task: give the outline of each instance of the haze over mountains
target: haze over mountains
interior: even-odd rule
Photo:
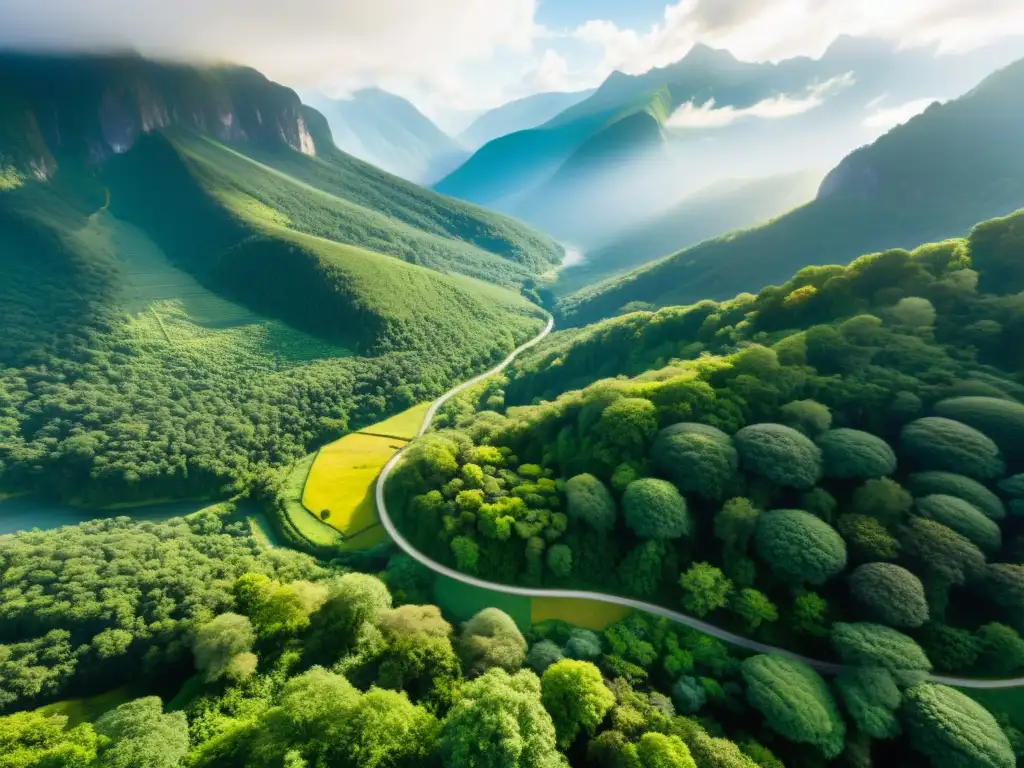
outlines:
[[[561,238],[586,245],[598,243],[713,182],[739,176],[755,177],[834,164],[848,151],[882,133],[909,106],[961,93],[998,65],[1010,60],[1012,47],[998,46],[959,56],[936,57],[931,49],[897,50],[892,44],[871,40],[840,37],[820,59],[796,58],[774,64],[741,62],[727,52],[697,45],[678,63],[635,76],[613,73],[594,94],[538,127],[498,138],[481,147],[467,162],[435,186],[440,191],[515,214]]]
[[[486,112],[475,119],[473,123],[458,135],[458,139],[468,148],[475,150],[492,140],[511,133],[532,128],[544,123],[593,94],[594,89],[575,92],[561,92],[539,93],[509,102]]]

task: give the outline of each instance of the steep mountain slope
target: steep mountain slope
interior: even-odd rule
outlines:
[[[832,166],[850,149],[878,136],[878,105],[897,106],[926,97],[946,97],[961,93],[992,69],[991,60],[1009,61],[990,52],[938,57],[929,49],[898,50],[883,42],[843,38],[831,46],[820,59],[796,58],[774,64],[741,62],[728,53],[698,45],[678,63],[637,76],[613,73],[592,96],[534,129],[505,136],[482,147],[465,164],[435,186],[440,191],[510,212],[565,240],[592,246],[616,230],[631,226],[664,208],[666,200],[676,200],[716,181],[738,176],[769,176],[799,167]],[[626,130],[619,123],[628,117],[637,130]]]
[[[449,173],[468,157],[469,153],[459,142],[447,135],[406,99],[377,88],[357,90],[349,99],[333,99],[316,92],[302,92],[303,101],[321,112],[328,120],[336,145],[345,152],[391,173],[416,183],[431,184]]]
[[[826,177],[815,200],[763,226],[731,234],[682,251],[616,279],[580,291],[564,300],[560,309],[574,325],[615,314],[632,301],[660,305],[722,298],[740,291],[752,291],[781,280],[800,267],[820,261],[822,240],[831,241],[830,257],[841,263],[867,251],[909,246],[922,241],[962,235],[975,221],[1008,213],[1024,205],[1024,147],[1019,140],[1024,127],[1024,59],[992,75],[962,97],[946,104],[934,104],[919,116],[851,154]]]
[[[562,270],[552,290],[563,295],[613,275],[620,274],[659,257],[727,232],[759,223],[786,212],[814,198],[823,176],[822,171],[798,171],[757,179],[737,179],[720,182],[686,197],[668,209],[586,252],[582,263]]]
[[[239,91],[238,71],[167,67],[137,60],[45,59],[33,61],[32,78],[0,81],[33,110],[0,110],[4,128],[35,126],[28,134],[6,130],[0,148],[0,273],[0,490],[31,491],[88,504],[216,496],[248,489],[270,467],[286,464],[349,430],[426,399],[503,355],[542,326],[541,311],[518,292],[451,272],[479,273],[514,287],[549,265],[540,236],[519,225],[400,181],[334,149],[323,117],[300,105],[294,93],[242,71],[253,93]],[[67,68],[94,76],[95,89],[66,93],[39,71],[65,73]],[[140,119],[153,104],[166,109],[158,127]],[[112,92],[120,98],[120,111],[108,112]],[[107,142],[111,125],[124,141]],[[280,98],[280,110],[271,111],[270,97]]]
[[[512,101],[488,111],[476,118],[472,124],[458,135],[458,139],[465,147],[474,150],[493,140],[512,133],[533,128],[550,120],[563,111],[584,100],[594,93],[594,89],[577,92],[560,92],[540,93]]]

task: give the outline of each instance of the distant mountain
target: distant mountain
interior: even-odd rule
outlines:
[[[830,258],[840,262],[870,251],[913,246],[920,242],[962,235],[977,221],[1004,215],[1024,206],[1024,64],[1024,59],[993,74],[965,95],[945,104],[932,104],[924,113],[893,129],[873,143],[851,153],[828,174],[813,201],[765,225],[701,243],[629,273],[565,297],[559,310],[573,325],[616,314],[625,306],[684,304],[707,298],[720,299],[781,281],[803,266],[820,263],[824,242]]]
[[[458,135],[458,139],[465,147],[475,150],[492,140],[511,133],[536,127],[553,118],[561,112],[584,100],[594,93],[594,89],[576,92],[558,92],[540,93],[512,101],[482,114],[465,130]]]
[[[357,90],[349,99],[332,99],[315,92],[303,92],[302,99],[327,117],[336,145],[346,152],[393,174],[417,183],[431,184],[458,166],[469,156],[469,152],[439,128],[406,99],[377,88]]]
[[[786,172],[795,167],[831,166],[854,147],[876,137],[884,128],[869,120],[877,109],[899,107],[916,99],[955,96],[992,69],[990,53],[937,57],[932,49],[899,50],[882,41],[839,38],[820,59],[796,58],[774,63],[741,62],[727,52],[697,44],[680,62],[636,76],[614,72],[592,95],[536,128],[509,134],[483,145],[467,162],[434,186],[438,191],[503,210],[543,228],[558,238],[591,246],[665,208],[665,200],[675,200],[719,180],[740,176],[761,177]]]
[[[824,175],[824,171],[808,170],[755,179],[733,179],[717,183],[686,197],[663,212],[642,222],[635,227],[588,251],[580,264],[562,270],[553,290],[563,295],[613,275],[620,274],[652,260],[713,237],[771,219],[813,199]]]

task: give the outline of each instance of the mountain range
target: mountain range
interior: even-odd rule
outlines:
[[[826,237],[830,243],[829,257],[840,263],[863,253],[892,248],[907,248],[921,242],[963,235],[976,221],[1008,214],[1024,205],[1024,78],[1023,60],[995,72],[961,97],[944,104],[934,103],[918,116],[894,128],[869,145],[851,152],[825,177],[814,200],[763,225],[712,239],[566,297],[559,307],[566,320],[575,324],[609,316],[633,307],[691,303],[706,298],[719,299],[779,282],[805,265],[821,263],[820,242]]]
[[[486,112],[475,119],[471,125],[458,134],[459,141],[466,147],[474,150],[493,140],[518,131],[530,129],[549,121],[563,111],[579,103],[593,94],[594,89],[574,92],[555,92],[539,93],[509,102]]]
[[[741,62],[727,52],[697,44],[680,62],[636,76],[615,72],[591,95],[540,126],[494,139],[476,151],[469,160],[434,186],[438,191],[506,211],[542,228],[559,238],[589,246],[608,239],[711,183],[742,175],[764,177],[801,168],[831,166],[853,148],[879,135],[878,114],[920,99],[956,96],[1009,57],[1008,48],[987,49],[963,56],[937,58],[931,49],[898,50],[888,43],[869,39],[839,38],[820,59],[796,58],[774,63]]]

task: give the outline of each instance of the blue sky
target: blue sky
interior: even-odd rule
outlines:
[[[666,0],[540,0],[537,12],[537,21],[546,26],[557,29],[573,29],[592,19],[605,19],[611,21],[621,27],[638,28],[648,28],[661,19],[666,5]]]

